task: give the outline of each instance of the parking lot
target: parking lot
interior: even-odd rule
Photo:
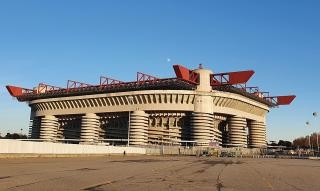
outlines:
[[[301,190],[316,191],[320,190],[320,161],[312,160],[276,159],[248,159],[226,158],[192,157],[172,157],[150,156],[110,156],[108,157],[53,158],[28,158],[0,159],[0,190],[215,190],[219,191],[230,190],[253,191],[276,190]]]

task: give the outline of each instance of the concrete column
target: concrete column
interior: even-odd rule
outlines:
[[[200,68],[193,71],[199,74],[199,84],[197,85],[196,92],[198,93],[195,98],[194,107],[194,111],[191,116],[191,134],[190,136],[192,140],[197,142],[196,145],[201,146],[208,146],[211,141],[215,138],[219,138],[214,136],[216,132],[214,128],[213,111],[213,97],[206,92],[211,92],[212,88],[210,84],[210,76],[212,73],[212,71],[198,67]]]
[[[194,112],[207,113],[213,114],[213,97],[210,95],[196,95],[195,99],[194,108]]]
[[[130,133],[129,131],[130,137],[130,145],[146,145],[148,142],[148,117],[150,116],[143,111],[132,111],[130,115]]]
[[[55,116],[47,115],[48,116],[44,116],[41,120],[40,135],[40,139],[44,140],[45,141],[51,142],[55,142],[57,137],[58,125],[59,125],[58,120]]]
[[[211,114],[206,113],[194,112],[191,117],[191,136],[192,140],[197,142],[196,145],[201,146],[208,146],[211,141],[213,140],[214,134],[214,126],[213,115]]]
[[[174,127],[178,127],[178,122],[179,118],[177,117],[175,117],[174,120]]]
[[[196,90],[198,91],[202,91],[209,92],[213,89],[212,88],[210,84],[210,75],[214,73],[211,70],[203,69],[200,68],[193,71],[199,74],[199,85],[197,85],[197,89]]]
[[[266,126],[264,122],[253,121],[249,121],[248,125],[249,131],[249,146],[253,148],[257,148],[266,147]]]
[[[80,138],[82,143],[87,143],[91,144],[97,142],[97,141],[99,137],[99,128],[100,124],[99,120],[99,116],[93,113],[87,113],[82,117],[81,126],[81,133]]]
[[[240,117],[236,116],[233,116],[228,118],[228,122],[229,138],[229,144],[230,144],[235,147],[239,146],[242,147],[247,147],[247,134],[245,128],[247,127],[247,123],[245,118]]]
[[[164,127],[164,117],[160,117],[161,125],[161,127]]]

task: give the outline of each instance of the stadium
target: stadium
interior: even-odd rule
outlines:
[[[7,87],[8,92],[20,102],[27,102],[31,109],[30,120],[30,138],[48,142],[69,142],[83,144],[105,144],[139,146],[156,145],[181,145],[234,147],[257,148],[266,147],[266,117],[270,109],[282,105],[288,105],[294,100],[295,96],[270,96],[268,92],[264,92],[255,86],[247,86],[247,83],[254,74],[253,70],[222,73],[214,73],[208,69],[204,69],[201,64],[197,69],[189,69],[181,65],[172,65],[176,76],[172,78],[159,78],[138,72],[136,81],[130,82],[124,82],[106,77],[100,77],[100,83],[95,85],[69,80],[66,88],[63,88],[41,83],[36,87],[30,89],[9,85]]]

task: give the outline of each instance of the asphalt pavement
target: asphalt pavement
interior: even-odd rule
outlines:
[[[0,190],[86,190],[135,190],[139,191],[144,190],[179,190],[242,191],[293,191],[297,190],[320,191],[320,161],[314,160],[274,159],[248,159],[226,158],[190,157],[135,156],[110,156],[108,157],[53,158],[26,158],[0,159]]]

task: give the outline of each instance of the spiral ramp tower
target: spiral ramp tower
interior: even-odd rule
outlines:
[[[81,128],[81,133],[80,138],[82,143],[88,144],[95,143],[98,141],[99,133],[100,122],[99,121],[99,116],[93,113],[88,113],[82,117]]]
[[[266,147],[266,126],[264,122],[252,121],[248,121],[249,133],[249,146],[253,148],[257,148]]]
[[[55,142],[57,137],[58,126],[59,126],[58,120],[55,116],[51,116],[51,115],[49,116],[44,116],[41,120],[40,136],[40,140],[41,139],[45,141],[51,142]]]
[[[192,128],[191,132],[192,140],[195,141],[196,141],[196,145],[201,146],[208,146],[211,141],[213,141],[214,137],[214,124],[213,115],[211,114],[205,113],[193,112],[191,118],[191,124]]]
[[[146,145],[148,141],[148,125],[149,121],[148,116],[150,116],[143,111],[134,111],[130,113],[130,130],[129,137],[130,145]]]
[[[41,118],[37,117],[34,117],[34,118],[30,120],[29,131],[29,138],[34,139],[39,139],[40,137],[40,130],[41,122]]]
[[[247,134],[246,132],[247,122],[245,118],[234,116],[228,118],[229,139],[229,143],[231,146],[246,147],[247,147]]]

